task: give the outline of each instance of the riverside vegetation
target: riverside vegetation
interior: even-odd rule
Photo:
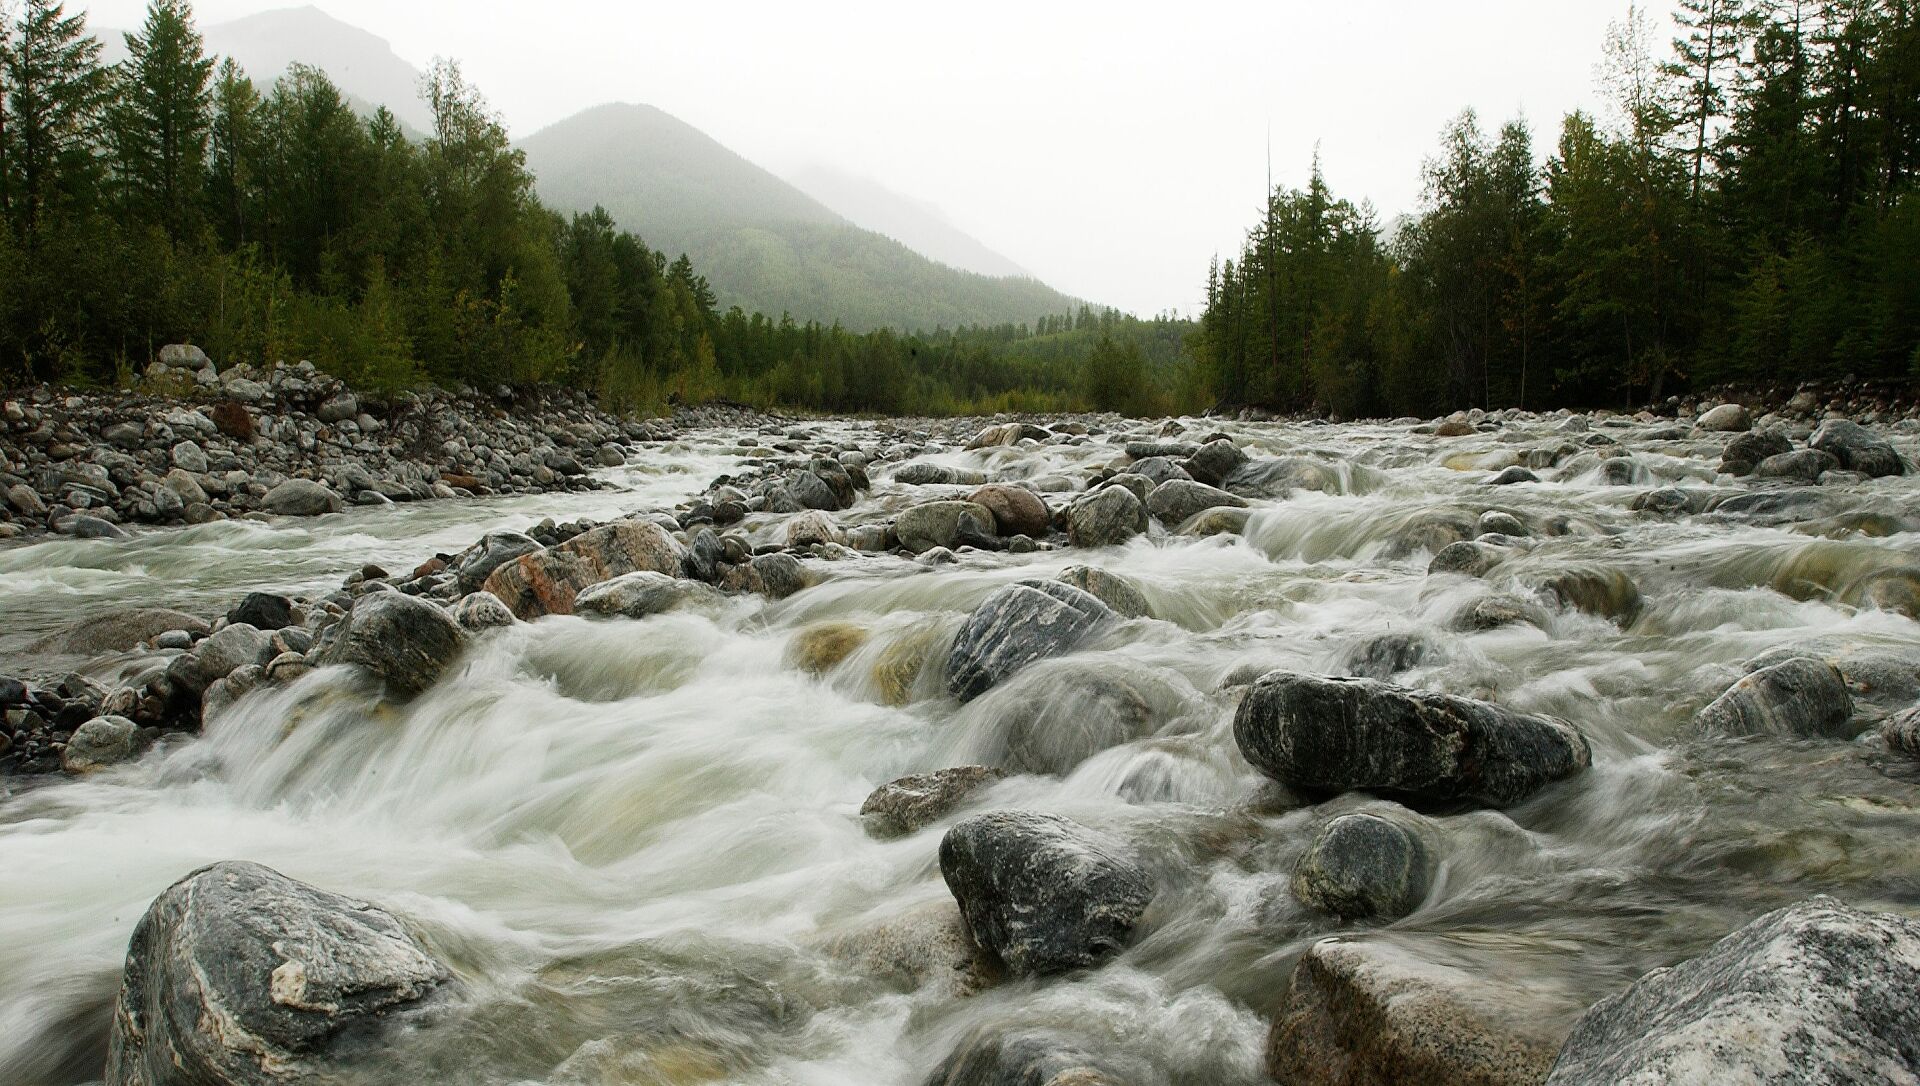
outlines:
[[[1080,416],[867,422],[691,414],[594,437],[598,487],[235,518],[121,538],[40,537],[0,551],[5,714],[0,907],[0,1069],[8,1081],[213,1086],[294,1082],[1114,1084],[1902,1082],[1918,1076],[1920,886],[1920,569],[1907,542],[1920,524],[1920,413],[1895,401],[1807,393],[1769,405],[1677,403],[1670,415],[1497,412],[1360,424]]]

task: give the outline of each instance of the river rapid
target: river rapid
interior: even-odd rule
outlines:
[[[1677,485],[1697,504],[1755,488],[1715,472],[1726,437],[1670,422],[1519,416],[1476,435],[1438,439],[1407,424],[1185,423],[1183,440],[1221,431],[1255,457],[1313,457],[1331,472],[1329,489],[1255,501],[1243,531],[1190,537],[1160,526],[1120,547],[960,553],[950,565],[875,553],[807,563],[817,583],[779,602],[748,595],[634,621],[555,616],[489,633],[429,692],[402,705],[338,667],[247,696],[191,740],[164,743],[138,762],[51,784],[0,777],[0,1083],[97,1081],[129,934],[152,898],[195,867],[240,858],[392,910],[459,979],[459,1011],[400,1037],[360,1071],[365,1082],[915,1084],[976,1031],[1018,1028],[1060,1038],[1133,1086],[1264,1083],[1269,1023],[1302,950],[1334,931],[1374,930],[1526,993],[1530,1014],[1562,1033],[1585,1007],[1771,909],[1822,892],[1866,908],[1920,915],[1920,765],[1891,754],[1872,727],[1855,740],[1710,737],[1691,718],[1761,657],[1799,651],[1835,661],[1850,682],[1860,727],[1920,700],[1920,624],[1900,610],[1869,607],[1856,586],[1874,574],[1920,566],[1920,482],[1912,475],[1784,489],[1799,504],[1736,514],[1635,510],[1642,494]],[[1247,679],[1269,670],[1380,674],[1395,681],[1572,720],[1592,744],[1593,768],[1506,810],[1430,810],[1439,870],[1419,909],[1390,925],[1344,925],[1295,901],[1288,879],[1313,833],[1337,814],[1392,806],[1357,792],[1313,804],[1287,796],[1243,760],[1231,728]],[[770,435],[718,429],[642,450],[606,491],[370,508],[308,520],[235,521],[114,540],[52,540],[0,548],[0,671],[115,670],[123,661],[35,658],[27,646],[80,615],[139,602],[215,616],[253,588],[319,596],[367,562],[402,571],[498,528],[673,507],[744,463]],[[954,910],[936,855],[948,819],[893,841],[870,836],[857,812],[875,787],[905,774],[976,762],[1025,769],[976,794],[965,808],[1057,812],[1127,842],[1158,888],[1135,942],[1101,969],[968,989],[912,948]],[[1132,579],[1152,611],[963,705],[944,694],[938,664],[968,612],[1000,586],[1089,564]],[[1058,488],[1125,457],[1116,441],[1160,435],[1161,425],[1107,421],[1108,435],[963,451],[963,440],[912,443],[910,458]],[[1484,577],[1428,572],[1435,550],[1492,510],[1518,520],[1530,542]],[[883,460],[842,525],[884,523],[910,504],[971,489],[901,484]],[[1619,572],[1640,597],[1569,608],[1536,588],[1571,570]],[[796,641],[828,622],[857,624],[867,640],[821,675],[795,665]],[[805,442],[904,444],[890,427],[837,421],[800,427]],[[1490,488],[1488,476],[1538,450],[1572,445],[1535,483]],[[1525,621],[1464,631],[1458,616],[1496,591],[1522,605]],[[911,648],[934,662],[899,696],[883,666]],[[756,543],[780,542],[786,517],[754,513],[742,527]],[[1122,725],[1086,690],[1128,690]],[[1883,432],[1912,464],[1920,445],[1905,423]],[[1598,452],[1630,449],[1632,476],[1604,470]]]

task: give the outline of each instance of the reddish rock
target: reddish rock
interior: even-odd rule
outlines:
[[[682,549],[665,530],[649,522],[621,521],[590,530],[558,546],[527,554],[497,568],[481,587],[499,597],[518,618],[529,621],[547,614],[571,614],[575,597],[586,588],[618,576],[647,570],[677,577],[681,573]]]
[[[482,482],[472,475],[456,473],[442,473],[442,480],[446,485],[458,489],[463,489],[477,493],[483,489]]]
[[[254,422],[251,415],[243,405],[235,401],[224,401],[212,406],[207,413],[219,432],[231,439],[242,441],[251,440],[255,432]]]
[[[1044,502],[1038,495],[1024,487],[1007,484],[989,484],[976,489],[967,500],[985,507],[992,512],[999,534],[1003,536],[1022,535],[1039,538],[1049,533],[1050,515]]]

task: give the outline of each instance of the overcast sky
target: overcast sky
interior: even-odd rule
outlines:
[[[1337,194],[1371,201],[1384,219],[1417,206],[1420,165],[1447,119],[1471,105],[1489,127],[1522,113],[1534,124],[1537,148],[1549,148],[1565,111],[1599,104],[1594,74],[1607,24],[1626,14],[1626,0],[1364,0],[1133,4],[974,0],[963,4],[738,2],[622,3],[569,0],[318,0],[318,8],[388,39],[403,58],[421,67],[438,54],[457,58],[519,137],[595,103],[646,102],[672,113],[780,175],[818,159],[939,206],[961,227],[1064,291],[1141,313],[1198,309],[1209,257],[1233,251],[1259,212],[1270,126],[1275,181],[1303,183],[1316,145]],[[202,0],[195,6],[203,24],[290,5],[256,0]],[[82,2],[97,25],[135,27],[145,0]],[[1665,0],[1644,4],[1665,20]]]

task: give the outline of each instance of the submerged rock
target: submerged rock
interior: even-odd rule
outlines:
[[[1308,906],[1343,919],[1396,919],[1412,913],[1426,897],[1433,879],[1433,857],[1419,833],[1398,821],[1372,814],[1358,813],[1337,817],[1324,828],[1295,866],[1291,884],[1294,895]]]
[[[1040,1032],[978,1030],[962,1041],[925,1082],[924,1086],[1122,1086],[1121,1080],[1104,1071],[1095,1057],[1065,1041]]]
[[[1150,616],[1151,609],[1146,597],[1131,578],[1096,567],[1080,565],[1067,568],[1059,575],[1058,580],[1088,593],[1124,617],[1135,618]]]
[[[1827,661],[1799,656],[1762,668],[1742,678],[1696,715],[1695,722],[1700,729],[1728,735],[1766,735],[1800,737],[1850,738],[1859,731],[1850,724],[1853,713],[1853,701],[1842,673]]]
[[[1499,808],[1518,804],[1548,784],[1584,771],[1592,759],[1587,741],[1573,725],[1557,718],[1524,714],[1485,702],[1433,692],[1411,690],[1368,679],[1319,677],[1277,671],[1259,680],[1242,702],[1234,721],[1235,738],[1244,756],[1260,771],[1290,787],[1316,792],[1359,790],[1445,803],[1466,802]]]
[[[1587,568],[1571,570],[1541,579],[1538,583],[1541,592],[1551,601],[1581,612],[1610,619],[1623,627],[1630,626],[1639,616],[1642,606],[1642,597],[1633,580],[1620,570],[1609,568]]]
[[[872,632],[859,624],[841,621],[829,621],[810,626],[800,631],[788,646],[786,660],[792,666],[811,675],[824,675],[840,664],[867,643]]]
[[[1308,949],[1295,968],[1268,1042],[1268,1070],[1274,1081],[1295,1086],[1439,1086],[1538,1086],[1552,1065],[1560,1037],[1552,1015],[1542,1015],[1538,994],[1498,976],[1477,974],[1445,960],[1453,955],[1419,953],[1413,944],[1379,938],[1328,938]]]
[[[317,663],[324,665],[351,664],[363,667],[401,694],[418,694],[434,684],[466,646],[467,634],[446,612],[431,603],[395,592],[377,592],[359,598],[325,647],[318,652]]]
[[[1294,490],[1310,490],[1337,493],[1340,488],[1338,475],[1331,466],[1320,461],[1300,457],[1250,461],[1235,469],[1219,484],[1226,490],[1243,498],[1270,499],[1287,498]]]
[[[210,633],[210,625],[202,619],[176,610],[155,607],[120,609],[89,615],[58,633],[30,645],[26,651],[33,654],[84,655],[130,651],[143,642],[151,643],[162,634],[178,630],[200,637]]]
[[[299,883],[257,864],[227,861],[193,872],[158,896],[134,929],[112,1024],[106,1073],[107,1086],[275,1086],[292,1083],[344,1081],[357,1063],[382,1059],[376,1027],[425,1006],[450,981],[448,969],[425,952],[393,916],[370,905]]]
[[[1902,916],[1865,912],[1829,898],[1819,897],[1759,917],[1696,958],[1647,974],[1625,992],[1595,1004],[1575,1025],[1547,1079],[1548,1086],[1744,1086],[1751,1084],[1826,1086],[1920,1082],[1920,923]]]
[[[948,660],[948,691],[963,701],[971,700],[1035,661],[1073,651],[1094,634],[1119,620],[1112,609],[1088,593],[1060,582],[1032,581],[1006,586],[992,595],[973,611],[953,645]]]
[[[1006,811],[977,815],[954,826],[941,841],[940,869],[975,940],[1016,974],[1049,974],[1096,966],[1121,951],[1131,941],[1135,927],[1154,894],[1147,872],[1125,854],[1119,842],[1062,817],[1030,812]]]
[[[869,834],[879,838],[893,838],[913,833],[945,817],[961,806],[978,790],[1006,776],[1005,771],[992,767],[971,765],[948,768],[899,778],[877,788],[865,800],[859,812]]]

